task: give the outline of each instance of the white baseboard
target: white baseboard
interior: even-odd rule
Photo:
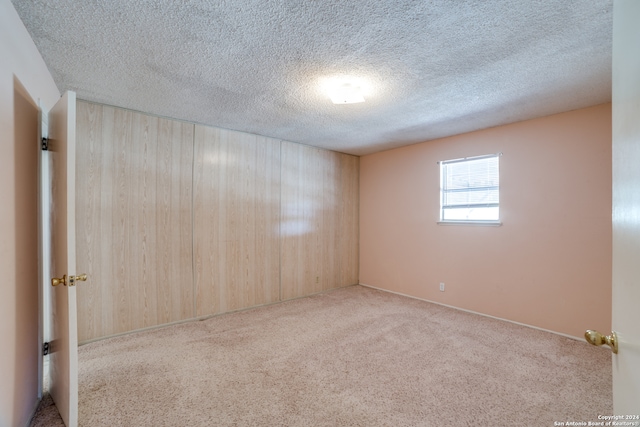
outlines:
[[[406,297],[431,303],[465,312],[482,316],[515,324],[550,333],[583,342],[586,342],[583,337],[577,337],[559,332],[542,328],[535,326],[519,322],[490,315],[483,313],[461,308],[422,298],[398,292],[361,283],[359,284],[362,286]]]

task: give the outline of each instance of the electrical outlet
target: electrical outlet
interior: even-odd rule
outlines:
[[[316,276],[316,283],[319,283],[319,276]]]
[[[441,292],[444,292],[445,290],[445,284],[444,282],[440,282],[440,283],[439,287]]]

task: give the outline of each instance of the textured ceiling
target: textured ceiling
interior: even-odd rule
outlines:
[[[79,98],[187,121],[248,132],[359,155],[437,138],[603,103],[611,100],[612,0],[274,0],[154,0],[12,0],[61,90],[75,90]],[[348,75],[360,78],[367,102],[359,104],[333,105],[322,89],[323,79]]]

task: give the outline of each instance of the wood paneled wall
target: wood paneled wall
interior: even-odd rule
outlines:
[[[194,179],[195,185],[194,214],[195,282],[197,300],[197,316],[215,314],[278,301],[280,281],[279,231],[280,201],[280,141],[254,135],[197,125],[195,129],[195,154]]]
[[[126,110],[82,102],[77,103],[77,181],[76,186],[77,268],[89,274],[89,281],[78,288],[78,329],[80,341],[97,338],[194,317],[192,258],[192,209],[193,125],[145,115]]]
[[[289,299],[327,290],[350,284],[358,283],[358,229],[358,158],[289,142],[282,142],[282,199],[281,203],[282,299]]]
[[[159,118],[117,108],[79,101],[77,109],[77,266],[91,278],[78,287],[79,340],[83,342],[139,329],[246,308],[312,294],[358,282],[358,198],[359,158],[347,155],[254,135]]]

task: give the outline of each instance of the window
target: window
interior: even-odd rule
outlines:
[[[482,156],[444,161],[440,162],[441,181],[440,186],[441,205],[440,214],[440,222],[449,223],[478,223],[499,224],[499,160],[500,154]]]

